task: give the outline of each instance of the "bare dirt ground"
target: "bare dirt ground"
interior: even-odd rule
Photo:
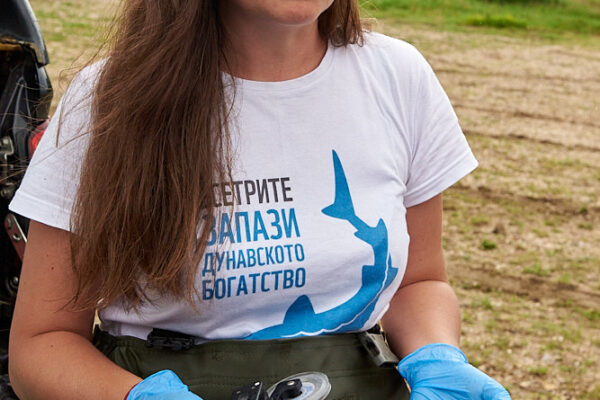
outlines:
[[[415,44],[431,62],[455,107],[467,137],[480,163],[479,169],[445,194],[445,244],[450,278],[460,299],[463,317],[463,346],[472,363],[492,375],[509,388],[514,399],[600,399],[600,46],[551,45],[546,42],[481,34],[440,32],[428,27],[403,27],[386,22],[377,29]],[[66,86],[57,78],[83,52],[87,52],[77,63],[85,62],[97,40],[96,27],[105,23],[114,7],[111,0],[65,2],[41,0],[30,0],[44,31],[53,63],[48,67],[59,98]]]
[[[561,45],[474,33],[448,33],[422,29],[396,27],[388,23],[382,30],[413,43],[426,55],[452,100],[468,139],[480,163],[479,169],[450,190],[445,197],[445,244],[450,278],[460,298],[463,314],[463,345],[471,361],[506,385],[515,399],[600,399],[600,48]]]

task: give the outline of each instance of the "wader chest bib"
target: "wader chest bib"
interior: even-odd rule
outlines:
[[[409,394],[406,384],[393,365],[378,367],[360,341],[359,334],[348,334],[259,341],[239,340],[211,341],[180,351],[147,347],[146,341],[132,337],[114,337],[99,331],[95,333],[94,344],[111,360],[122,367],[143,378],[163,369],[173,370],[192,391],[206,400],[230,400],[234,389],[261,380],[267,387],[288,376],[307,371],[317,371],[328,375],[332,389],[326,400],[408,400]]]

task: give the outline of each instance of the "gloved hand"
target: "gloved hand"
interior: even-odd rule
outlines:
[[[148,377],[133,387],[125,400],[202,400],[201,398],[189,391],[188,387],[184,384],[175,373],[169,370],[162,370]]]
[[[400,361],[398,365],[398,370],[411,387],[411,400],[511,400],[510,395],[499,383],[468,363],[467,358],[461,350],[448,344],[428,344],[418,349]]]

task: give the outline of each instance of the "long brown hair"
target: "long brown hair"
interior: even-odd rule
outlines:
[[[226,95],[221,70],[226,60],[222,51],[225,39],[218,12],[218,0],[127,0],[105,64],[101,71],[92,102],[91,140],[82,168],[80,183],[71,220],[71,249],[78,285],[73,301],[77,308],[101,308],[124,297],[134,309],[147,299],[148,290],[185,300],[193,305],[197,299],[195,283],[211,228],[203,219],[215,211],[213,184],[231,179],[228,119],[231,104]],[[339,46],[362,42],[362,30],[356,0],[334,0],[333,5],[319,17],[319,31],[323,38]]]

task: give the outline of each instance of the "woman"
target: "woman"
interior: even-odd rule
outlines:
[[[276,380],[295,372],[318,368],[330,374],[333,390],[329,398],[403,398],[407,392],[395,368],[370,367],[352,332],[365,331],[382,319],[391,347],[402,358],[398,369],[412,389],[412,398],[501,399],[510,397],[496,382],[469,365],[459,348],[459,313],[456,299],[447,282],[441,246],[441,192],[477,166],[448,101],[431,69],[414,48],[400,41],[361,31],[356,2],[339,0],[128,0],[109,58],[82,71],[68,90],[11,207],[32,220],[10,342],[11,380],[21,399],[208,399],[225,398],[238,383],[255,379]],[[163,342],[147,335],[156,328],[177,332],[197,344],[188,350],[145,349]],[[92,345],[91,325],[98,308],[103,330]]]

